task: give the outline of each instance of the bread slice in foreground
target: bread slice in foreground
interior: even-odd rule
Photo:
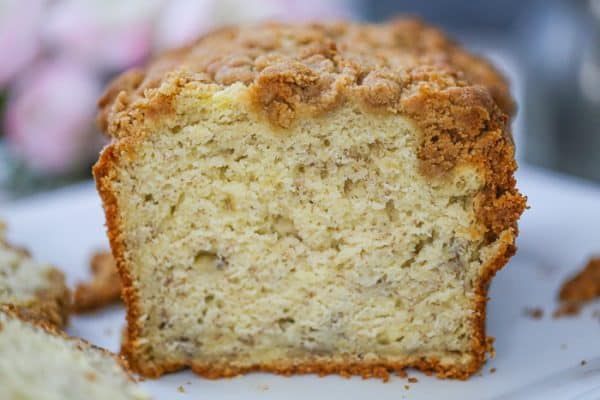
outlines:
[[[336,24],[290,26],[271,24],[223,29],[202,38],[190,47],[162,56],[143,70],[133,70],[117,79],[101,101],[100,124],[113,139],[93,170],[106,213],[108,233],[123,283],[129,324],[122,351],[136,371],[151,377],[186,367],[212,379],[257,370],[281,373],[352,374],[387,377],[388,372],[412,366],[444,377],[465,378],[480,369],[490,345],[485,330],[487,288],[491,279],[515,251],[516,223],[526,203],[515,187],[514,148],[508,125],[513,106],[505,83],[490,65],[458,48],[437,31],[411,19],[380,25]]]
[[[43,322],[32,323],[13,309],[0,305],[0,391],[2,399],[13,400],[78,400],[82,399],[93,400],[141,400],[149,398],[134,383],[124,368],[123,361],[116,356],[102,349],[93,346],[81,340],[68,337],[58,332],[54,327]]]
[[[0,221],[0,305],[7,304],[13,305],[19,308],[31,318],[46,321],[58,327],[62,327],[66,325],[69,315],[70,293],[66,285],[63,273],[59,270],[47,264],[39,263],[32,258],[27,251],[8,244],[5,239],[4,232],[4,227]]]

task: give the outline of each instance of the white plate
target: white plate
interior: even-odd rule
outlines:
[[[495,336],[497,356],[486,364],[481,373],[465,382],[437,379],[409,370],[409,375],[419,378],[417,383],[409,384],[405,378],[395,377],[385,384],[376,379],[304,376],[286,377],[257,373],[237,378],[212,381],[197,377],[188,371],[167,375],[156,381],[147,380],[140,383],[158,399],[329,399],[335,398],[412,399],[446,398],[450,399],[539,398],[600,399],[600,321],[592,317],[593,310],[600,309],[600,302],[588,307],[578,317],[555,320],[551,317],[558,288],[564,279],[583,265],[588,256],[600,253],[600,187],[528,167],[521,170],[518,177],[521,190],[529,196],[530,208],[520,222],[519,252],[493,281],[488,312],[488,334]],[[89,257],[93,251],[108,248],[103,225],[104,220],[99,201],[92,183],[86,183],[3,207],[0,211],[0,217],[9,223],[9,238],[15,243],[29,247],[37,258],[49,261],[64,269],[71,284],[87,277]],[[74,317],[68,331],[111,350],[117,350],[125,312],[118,306],[92,316]],[[542,307],[545,312],[541,321],[524,316],[524,307]],[[184,394],[176,390],[183,385]]]

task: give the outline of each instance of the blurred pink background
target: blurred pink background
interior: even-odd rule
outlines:
[[[0,137],[0,196],[24,194],[89,176],[89,170],[105,140],[94,125],[96,101],[110,77],[128,68],[144,62],[154,53],[170,48],[181,46],[219,25],[256,20],[311,20],[353,17],[353,2],[345,0],[327,1],[310,0],[296,1],[264,0],[245,1],[227,0],[170,1],[162,0],[82,0],[0,0],[0,108],[4,108]]]
[[[94,127],[97,100],[107,82],[125,69],[143,63],[156,52],[187,44],[203,33],[221,25],[260,20],[299,21],[333,19],[384,21],[400,14],[419,16],[429,23],[438,26],[473,52],[488,56],[508,77],[520,108],[513,125],[518,160],[600,182],[600,10],[600,0],[490,0],[483,2],[468,0],[140,0],[0,0],[0,203],[83,179],[91,179],[90,169],[106,139]]]

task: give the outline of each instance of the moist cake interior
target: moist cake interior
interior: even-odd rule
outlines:
[[[485,227],[477,222],[472,198],[482,189],[484,175],[473,166],[460,165],[441,178],[428,177],[419,171],[418,149],[421,133],[411,121],[394,113],[376,115],[350,102],[323,117],[300,118],[285,131],[269,123],[236,99],[245,97],[243,85],[234,84],[206,101],[181,98],[179,103],[193,111],[144,137],[127,157],[122,157],[110,186],[116,195],[123,246],[122,261],[133,284],[135,307],[139,337],[129,344],[136,368],[152,373],[153,365],[194,365],[197,369],[222,368],[280,368],[325,360],[329,363],[387,363],[414,364],[427,357],[443,365],[466,365],[473,362],[473,346],[484,346],[469,334],[478,329],[476,288],[482,271],[497,254],[503,236],[490,243],[485,240]]]

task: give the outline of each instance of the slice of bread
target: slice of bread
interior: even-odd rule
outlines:
[[[46,321],[58,327],[64,327],[68,320],[70,301],[70,293],[66,285],[63,273],[50,265],[37,262],[31,257],[27,251],[8,244],[5,239],[4,232],[4,225],[0,224],[0,304],[10,304],[19,308],[31,318]]]
[[[515,187],[514,147],[508,125],[513,106],[505,82],[489,64],[463,51],[437,31],[415,20],[401,20],[382,25],[336,24],[290,26],[273,24],[227,28],[207,35],[188,48],[166,54],[145,68],[131,71],[114,81],[101,100],[100,124],[114,140],[103,152],[93,172],[104,204],[110,241],[123,284],[129,327],[122,350],[136,371],[150,377],[189,366],[197,373],[212,378],[259,370],[285,374],[315,372],[387,377],[388,371],[414,367],[446,377],[465,378],[480,369],[490,348],[485,331],[487,288],[491,279],[515,251],[518,219],[526,203]]]
[[[128,373],[123,360],[109,352],[79,339],[68,337],[44,322],[28,320],[27,315],[23,316],[15,308],[0,306],[0,391],[2,399],[13,400],[106,400],[150,399],[137,386]]]
[[[90,267],[92,274],[92,278],[90,282],[84,283],[80,283],[76,286],[73,297],[73,311],[77,313],[84,313],[94,311],[118,302],[120,300],[121,288],[120,278],[116,266],[113,256],[110,252],[101,252],[93,255],[90,262]]]

